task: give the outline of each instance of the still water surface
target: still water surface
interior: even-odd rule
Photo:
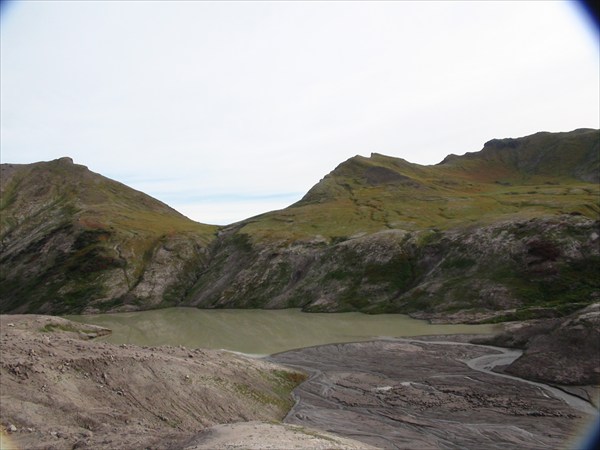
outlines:
[[[360,313],[304,313],[297,309],[275,310],[204,310],[193,308],[170,308],[149,311],[126,313],[79,316],[67,316],[71,320],[103,326],[112,330],[112,335],[100,339],[115,344],[133,344],[142,346],[181,345],[190,348],[202,348],[223,349],[252,354],[270,354],[291,349],[331,343],[362,341],[380,337],[390,337],[466,333],[489,333],[496,329],[494,325],[436,325],[398,314],[367,315]]]

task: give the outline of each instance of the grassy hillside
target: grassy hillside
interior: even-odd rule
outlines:
[[[166,205],[142,193],[90,171],[84,166],[74,164],[69,158],[27,165],[2,164],[0,207],[0,240],[2,250],[0,280],[0,312],[80,312],[89,308],[101,310],[128,303],[143,308],[169,304],[169,296],[185,294],[185,285],[195,281],[195,275],[186,280],[191,264],[194,274],[202,264],[205,248],[215,235],[216,227],[199,224],[188,219]],[[174,271],[164,264],[165,252],[174,260]]]
[[[348,159],[315,185],[302,200],[286,209],[257,216],[223,230],[214,251],[213,263],[198,281],[187,302],[204,307],[299,307],[314,311],[406,312],[431,318],[470,310],[470,318],[490,318],[499,310],[504,318],[566,313],[600,298],[597,275],[600,270],[598,215],[600,211],[598,176],[599,135],[597,130],[579,130],[569,133],[540,133],[525,138],[492,140],[479,152],[458,156],[451,155],[438,165],[424,166],[377,154]]]
[[[240,231],[257,240],[293,240],[319,235],[331,240],[343,239],[358,233],[369,233],[390,229],[416,230],[433,229],[441,230],[470,225],[483,225],[510,218],[530,218],[560,214],[579,214],[596,219],[600,211],[598,199],[599,151],[598,130],[579,130],[571,133],[542,133],[519,139],[492,140],[485,145],[482,151],[461,156],[449,156],[442,163],[432,166],[422,166],[399,159],[372,153],[370,158],[357,156],[341,164],[308,192],[302,200],[289,208],[248,220]]]

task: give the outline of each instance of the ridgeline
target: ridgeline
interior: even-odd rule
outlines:
[[[438,165],[424,166],[380,154],[352,157],[329,173],[296,204],[221,228],[192,221],[155,199],[88,170],[66,158],[26,165],[1,164],[0,238],[1,244],[0,311],[4,313],[37,313],[52,314],[139,310],[173,306],[195,306],[203,308],[301,308],[306,311],[401,312],[433,320],[473,322],[564,316],[600,300],[600,235],[599,212],[600,143],[598,130],[581,129],[566,133],[539,133],[523,138],[490,140],[480,152],[448,156]]]

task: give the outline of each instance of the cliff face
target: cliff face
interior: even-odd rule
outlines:
[[[577,130],[570,133],[541,133],[522,138],[489,141],[480,152],[449,157],[436,166],[422,166],[379,154],[351,158],[322,179],[299,202],[283,210],[264,214],[221,229],[193,223],[159,202],[65,161],[2,169],[11,172],[2,188],[2,311],[86,311],[152,308],[167,305],[187,305],[208,308],[273,308],[300,307],[309,311],[406,312],[418,317],[459,321],[500,320],[564,315],[599,299],[600,241],[598,171],[599,135],[597,130]],[[48,170],[48,165],[78,169],[49,190],[34,182],[28,190],[21,189],[35,170]],[[87,190],[84,180],[90,178],[104,187]],[[65,195],[75,188],[76,195]]]
[[[211,264],[191,293],[185,304],[202,307],[271,308],[300,307],[308,311],[325,311],[404,312],[422,318],[457,321],[501,320],[559,316],[598,300],[600,291],[597,276],[600,260],[598,222],[581,216],[558,215],[546,218],[506,221],[484,226],[476,226],[440,231],[417,231],[387,230],[355,237],[336,243],[327,243],[320,240],[289,244],[253,243],[238,232],[223,234],[215,246]]]

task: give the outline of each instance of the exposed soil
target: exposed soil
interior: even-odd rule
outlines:
[[[107,329],[71,322],[56,316],[0,316],[0,340],[1,350],[0,381],[0,448],[5,449],[64,449],[83,448],[108,449],[225,448],[222,432],[206,432],[212,425],[251,421],[277,421],[283,418],[293,403],[290,392],[305,376],[267,362],[225,352],[170,347],[144,348],[131,345],[118,346],[94,341],[93,337],[106,333]],[[332,441],[308,430],[302,433],[285,429],[280,434],[300,436],[313,447]],[[280,433],[276,424],[254,424],[262,430],[259,434],[265,442],[275,442]],[[334,445],[340,448],[361,448],[365,445],[340,442]],[[245,435],[234,428],[232,439]],[[247,430],[248,424],[240,424],[241,430]]]
[[[349,450],[356,449],[370,450],[376,447],[350,439],[344,438],[322,431],[295,425],[253,422],[246,422],[233,424],[217,425],[194,437],[184,446],[183,450],[249,449],[263,450],[267,449],[280,450],[303,449],[320,450],[345,449]]]

